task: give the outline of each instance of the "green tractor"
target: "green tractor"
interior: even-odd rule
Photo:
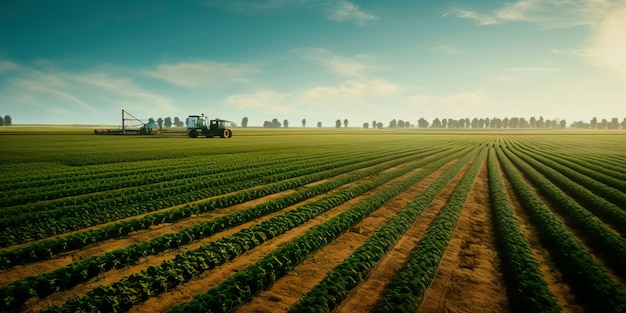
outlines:
[[[196,115],[189,115],[187,119],[187,133],[189,137],[193,138],[197,138],[199,135],[207,138],[211,138],[219,136],[221,138],[228,138],[232,137],[232,131],[226,127],[230,121],[218,119],[207,120],[209,119],[203,115],[200,116]]]

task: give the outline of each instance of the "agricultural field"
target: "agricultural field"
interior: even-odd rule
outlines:
[[[495,312],[626,312],[626,133],[622,131],[462,132],[401,130],[290,130],[235,129],[232,139],[195,139],[179,136],[97,136],[83,129],[29,130],[14,127],[0,134],[0,312]]]

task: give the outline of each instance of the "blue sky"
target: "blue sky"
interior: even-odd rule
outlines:
[[[333,126],[336,119],[348,119],[351,126],[361,126],[363,122],[382,121],[386,126],[392,118],[416,122],[419,118],[528,117],[560,118],[568,121],[626,117],[626,0],[416,1],[279,0],[109,1],[52,0],[48,1],[8,0],[0,2],[0,115],[11,115],[15,123],[94,124],[120,125],[120,113],[123,108],[139,118],[178,117],[201,113],[238,122],[246,115],[253,126],[276,117],[298,127],[303,117],[311,127],[319,121],[325,126]]]

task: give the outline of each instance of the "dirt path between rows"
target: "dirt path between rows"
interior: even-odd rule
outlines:
[[[18,266],[6,271],[0,273],[0,286],[31,276],[38,275],[96,255],[100,255],[132,244],[152,239],[165,234],[175,233],[185,228],[190,227],[198,223],[208,221],[227,214],[255,206],[293,193],[304,188],[314,186],[328,181],[331,179],[324,179],[303,186],[299,188],[282,191],[226,208],[221,208],[198,215],[180,220],[174,223],[168,223],[155,225],[146,230],[141,230],[133,232],[123,238],[111,239],[92,244],[82,249],[59,254],[60,255],[51,259],[32,263],[22,266]],[[346,173],[333,177],[334,180],[362,170],[357,170],[352,172]],[[326,194],[339,191],[352,185],[354,183],[350,183],[336,189]],[[307,203],[315,200],[309,199],[302,203]]]
[[[158,265],[167,260],[175,258],[177,254],[198,248],[208,243],[233,234],[284,213],[295,209],[309,203],[314,202],[324,197],[341,191],[353,185],[366,180],[370,178],[366,178],[342,186],[333,190],[306,200],[286,208],[280,211],[272,213],[236,227],[231,228],[180,248],[167,251],[154,256],[150,256],[137,265],[129,266],[119,270],[112,270],[101,276],[97,277],[70,290],[60,293],[56,293],[43,299],[32,298],[26,304],[30,311],[36,311],[44,308],[50,305],[61,305],[72,297],[81,296],[99,286],[109,285],[124,278],[147,269],[148,267]],[[252,201],[227,208],[221,215],[262,203],[278,197],[276,193],[267,197],[257,199]],[[154,237],[166,233],[162,230],[160,231],[156,230]],[[183,227],[176,227],[178,223],[167,225],[176,228],[172,232]],[[131,243],[147,239],[134,238]],[[122,246],[115,246],[112,248],[118,248]]]
[[[353,199],[313,219],[306,222],[300,226],[270,240],[238,257],[231,261],[224,264],[213,270],[207,271],[196,277],[186,283],[175,288],[156,297],[151,298],[144,302],[134,306],[129,312],[133,313],[140,312],[163,312],[171,309],[175,306],[192,300],[194,295],[207,292],[211,288],[215,287],[235,273],[255,263],[267,255],[275,250],[307,232],[311,228],[321,224],[340,214],[352,206],[367,197],[381,190],[407,176],[422,170],[418,168],[405,175],[395,179],[375,189]]]
[[[532,250],[533,255],[539,264],[542,275],[548,286],[548,287],[555,297],[557,304],[560,306],[563,313],[581,313],[585,311],[575,300],[574,296],[571,291],[571,287],[564,281],[562,274],[558,269],[548,252],[543,245],[540,240],[536,229],[533,225],[528,214],[523,208],[517,197],[511,184],[507,179],[498,161],[500,175],[502,178],[508,196],[512,203],[520,225],[522,233],[528,242]]]
[[[218,209],[195,216],[183,219],[173,223],[167,223],[151,226],[150,229],[135,231],[124,237],[115,239],[110,239],[92,244],[82,249],[59,254],[59,256],[54,258],[15,267],[0,274],[0,286],[7,284],[11,282],[31,276],[41,274],[93,256],[98,255],[136,243],[148,240],[166,234],[175,233],[184,228],[190,227],[198,223],[208,221],[235,211],[254,206],[295,192],[295,190],[288,190],[273,194],[230,207]]]
[[[277,281],[268,289],[261,292],[249,301],[238,308],[235,312],[256,312],[260,313],[285,312],[325,277],[327,273],[337,266],[359,247],[378,229],[401,209],[403,208],[422,192],[448,168],[455,162],[450,162],[401,194],[391,200],[346,232],[326,246],[309,255],[305,260],[286,275]]]
[[[384,290],[392,280],[395,275],[409,259],[411,253],[422,238],[441,209],[446,203],[451,194],[458,184],[461,178],[461,173],[465,172],[467,165],[454,177],[429,206],[413,223],[407,232],[390,251],[370,273],[366,280],[360,284],[354,289],[334,312],[361,313],[372,312],[378,303],[381,301]]]
[[[422,304],[418,312],[510,312],[507,301],[506,290],[502,276],[499,269],[500,260],[497,254],[490,206],[486,163],[483,163],[471,190],[450,243],[447,248],[437,273],[423,300]]]

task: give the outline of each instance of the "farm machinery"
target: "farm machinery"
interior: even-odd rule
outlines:
[[[122,109],[122,121],[121,128],[117,129],[95,129],[93,134],[102,135],[131,135],[129,134],[138,135],[152,135],[156,133],[154,130],[157,129],[157,124],[151,119],[147,121],[139,119],[134,116],[128,112]]]
[[[204,114],[200,115],[189,115],[187,119],[187,133],[189,137],[193,138],[197,138],[199,135],[204,136],[207,138],[211,138],[219,136],[221,138],[228,138],[232,137],[232,131],[226,127],[230,121],[218,119],[213,119],[209,120]]]

